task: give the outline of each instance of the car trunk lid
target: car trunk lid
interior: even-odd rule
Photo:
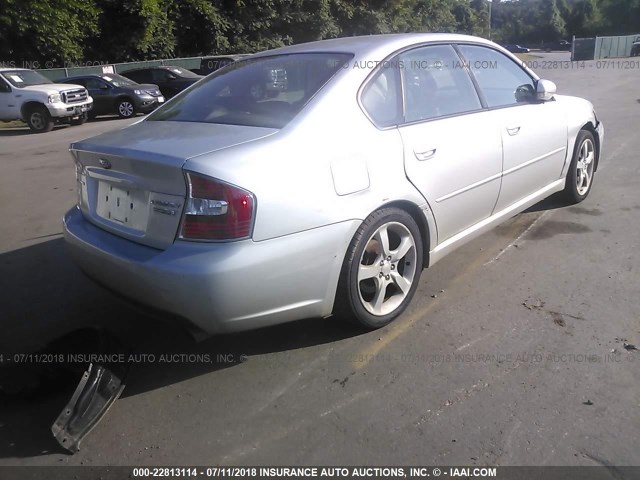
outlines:
[[[187,193],[186,183],[182,168],[188,159],[258,139],[276,133],[276,129],[215,124],[157,121],[144,121],[123,129],[100,135],[71,145],[71,150],[76,161],[78,185],[78,204],[86,219],[99,227],[112,233],[152,247],[163,249],[172,244],[178,231]]]

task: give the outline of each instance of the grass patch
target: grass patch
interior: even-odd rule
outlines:
[[[15,120],[17,121],[3,122],[0,121],[0,129],[5,128],[14,128],[25,127],[27,126],[25,122],[19,120]]]
[[[520,59],[520,60],[525,61],[538,59],[543,57],[539,55],[535,55],[530,53],[515,53],[514,55]]]

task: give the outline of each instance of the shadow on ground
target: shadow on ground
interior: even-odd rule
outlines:
[[[83,361],[89,353],[124,353],[126,359],[137,359],[127,363],[128,372],[123,397],[135,395],[224,368],[231,368],[252,355],[285,351],[337,341],[363,333],[358,329],[333,320],[309,319],[251,332],[216,337],[197,343],[181,326],[146,315],[93,283],[69,260],[63,240],[59,238],[0,255],[0,271],[2,279],[8,279],[0,293],[3,315],[0,319],[0,354],[3,360],[0,364],[0,457],[26,457],[61,451],[51,435],[50,426],[70,398],[82,372],[89,365]],[[58,362],[58,354],[85,355],[79,360]],[[102,332],[116,342],[98,342],[91,333]],[[172,356],[176,361],[158,364],[159,355]],[[84,338],[77,333],[88,332]]]

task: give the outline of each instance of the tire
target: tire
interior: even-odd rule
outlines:
[[[135,104],[128,98],[124,98],[118,101],[117,110],[118,115],[122,118],[130,118],[134,116],[136,112]]]
[[[80,125],[81,125],[87,122],[88,118],[88,113],[85,113],[81,115],[76,119],[72,119],[70,123],[75,126]]]
[[[423,263],[423,244],[419,229],[414,219],[406,211],[396,208],[383,208],[370,215],[358,229],[348,248],[343,265],[337,293],[334,311],[336,316],[356,323],[368,329],[377,329],[389,324],[405,310],[414,295],[418,285]]]
[[[28,108],[26,121],[29,127],[34,133],[43,133],[51,131],[54,125],[54,122],[47,108],[41,105]]]
[[[563,194],[567,201],[574,204],[582,202],[588,195],[592,187],[597,159],[597,153],[595,140],[592,133],[585,130],[581,130],[577,137],[572,160],[566,178],[566,185]]]
[[[97,116],[97,114],[92,110],[87,113],[88,117],[88,120],[94,120]]]

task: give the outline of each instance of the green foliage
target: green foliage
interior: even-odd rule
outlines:
[[[85,53],[84,47],[86,39],[93,37],[97,34],[99,9],[94,0],[0,0],[0,61],[31,62],[52,62],[75,61],[82,59]]]
[[[290,44],[344,36],[408,32],[455,32],[490,37],[499,42],[536,44],[577,35],[640,33],[640,0],[495,0],[491,3],[487,0],[124,0],[0,0],[0,62],[49,61],[60,62],[85,60],[114,62],[215,54],[252,52]]]

